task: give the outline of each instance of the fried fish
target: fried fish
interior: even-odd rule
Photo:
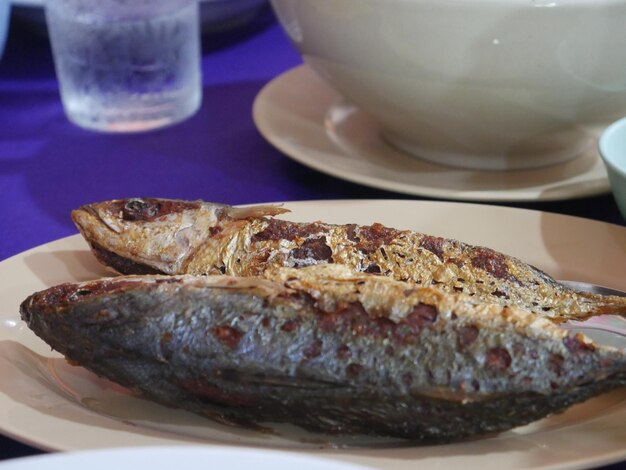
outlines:
[[[626,299],[614,296],[601,296],[578,292],[564,286],[545,273],[517,259],[484,247],[473,246],[454,240],[374,224],[370,226],[334,225],[321,222],[297,223],[271,217],[288,211],[281,207],[264,205],[242,208],[204,202],[143,198],[115,200],[87,205],[72,212],[72,219],[101,262],[122,274],[174,274],[256,276],[273,267],[299,267],[330,263],[346,265],[355,271],[378,274],[424,286],[434,285],[448,292],[464,292],[482,302],[514,305],[557,322],[585,319],[600,314],[626,315]]]
[[[516,427],[557,412],[593,396],[624,385],[626,378],[626,351],[596,344],[581,334],[572,333],[539,316],[511,307],[479,303],[474,298],[353,271],[336,264],[295,269],[283,268],[269,271],[264,278],[222,276],[124,276],[53,287],[30,296],[21,305],[21,317],[36,334],[73,362],[162,404],[186,409],[221,422],[253,427],[269,422],[288,422],[316,432],[332,434],[365,434],[403,438],[418,442],[446,442]]]

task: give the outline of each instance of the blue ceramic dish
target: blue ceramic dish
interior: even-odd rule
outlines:
[[[9,27],[9,22],[11,3],[7,0],[3,0],[5,1],[0,1],[0,60],[2,57],[2,53],[3,53],[7,35]]]

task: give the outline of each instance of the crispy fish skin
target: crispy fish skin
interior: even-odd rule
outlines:
[[[626,299],[614,296],[602,296],[573,291],[532,266],[488,248],[473,246],[457,241],[404,230],[398,230],[375,223],[371,226],[335,225],[320,222],[296,223],[267,217],[287,212],[284,208],[266,205],[242,208],[196,201],[185,201],[146,198],[115,200],[83,206],[72,213],[73,220],[99,260],[121,274],[225,274],[237,276],[258,276],[271,267],[298,267],[326,263],[343,264],[356,271],[382,274],[398,280],[412,282],[425,286],[434,285],[448,292],[464,292],[486,302],[517,306],[557,322],[585,319],[595,315],[610,314],[626,316]]]
[[[613,348],[598,346],[580,334],[565,331],[549,321],[516,308],[476,303],[473,298],[366,274],[355,274],[345,267],[328,265],[297,269],[283,268],[269,271],[266,278],[245,278],[226,276],[126,276],[58,286],[32,295],[21,304],[21,317],[35,333],[70,360],[164,405],[183,408],[222,422],[253,426],[269,422],[288,422],[314,431],[335,434],[366,434],[397,437],[420,442],[444,442],[515,428],[626,383],[626,352]]]

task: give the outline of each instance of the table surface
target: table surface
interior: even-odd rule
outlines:
[[[46,242],[77,233],[68,216],[71,210],[85,203],[121,197],[152,196],[182,199],[200,199],[231,204],[324,199],[416,199],[406,195],[374,189],[340,180],[309,169],[287,158],[267,143],[255,128],[251,114],[253,100],[262,87],[279,74],[303,62],[277,24],[268,7],[243,28],[203,37],[203,103],[199,113],[177,126],[142,134],[109,135],[85,131],[69,123],[63,114],[49,44],[46,36],[21,18],[13,16],[6,49],[0,69],[0,260]],[[580,216],[626,226],[611,194],[575,200],[505,205]],[[0,459],[39,454],[40,450],[0,436]],[[615,465],[604,469],[624,468]]]

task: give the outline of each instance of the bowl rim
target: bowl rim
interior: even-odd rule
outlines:
[[[626,116],[609,125],[602,133],[598,141],[598,149],[601,157],[607,166],[613,171],[619,173],[624,177],[626,177],[626,159],[620,164],[617,159],[616,152],[610,150],[611,142],[622,133],[626,133]],[[626,146],[624,146],[624,151],[626,154]]]

